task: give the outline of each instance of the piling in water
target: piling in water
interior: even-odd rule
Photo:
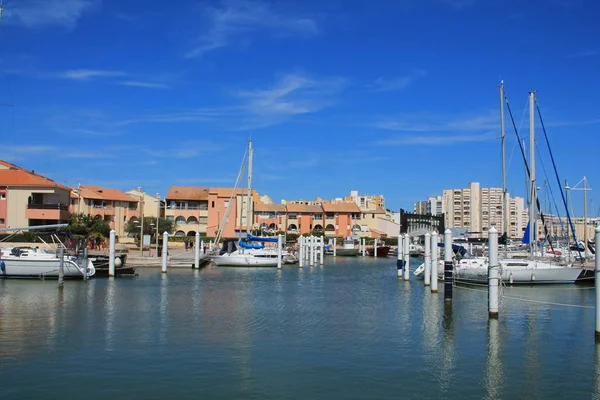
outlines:
[[[438,279],[439,257],[438,245],[439,237],[438,232],[434,231],[431,237],[431,257],[432,261],[431,270],[431,293],[438,293]]]
[[[425,243],[424,266],[424,286],[430,286],[431,278],[431,235],[428,231],[425,235]]]
[[[488,282],[488,310],[490,318],[497,318],[499,309],[499,274],[498,251],[498,232],[493,226],[489,231],[489,238],[488,242],[489,250],[489,259]]]
[[[452,246],[452,233],[449,228],[444,233],[444,299],[447,301],[451,301],[453,296],[452,288],[453,282],[453,270],[452,257],[453,253]]]

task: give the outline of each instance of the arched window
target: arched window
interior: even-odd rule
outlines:
[[[321,231],[323,230],[323,226],[319,224],[316,224],[314,227],[314,231]]]
[[[297,231],[297,226],[294,224],[290,224],[288,227],[288,231]]]
[[[277,227],[275,223],[271,223],[268,228],[270,230],[277,230]]]
[[[184,237],[186,236],[184,231],[180,231],[182,230],[178,231],[173,235],[176,237]]]
[[[361,229],[359,225],[354,225],[353,224],[352,229],[353,232],[360,231]]]
[[[185,217],[181,216],[178,216],[176,219],[176,224],[186,224],[186,220]]]
[[[194,231],[189,231],[187,234],[188,237],[194,237],[196,234],[196,232]]]
[[[198,219],[194,216],[190,216],[189,218],[188,216],[187,223],[190,224],[196,224],[198,223]]]
[[[267,230],[268,228],[268,227],[266,223],[262,223],[260,226],[260,230]]]
[[[330,232],[335,232],[335,226],[331,224],[328,224],[325,229],[325,231]]]

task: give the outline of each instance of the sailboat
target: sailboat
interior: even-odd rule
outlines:
[[[278,263],[278,252],[276,247],[266,247],[264,243],[277,243],[279,238],[254,236],[250,234],[250,229],[252,218],[251,208],[252,200],[251,196],[252,178],[252,168],[253,154],[252,141],[249,141],[247,155],[248,179],[248,186],[246,210],[246,232],[244,238],[234,239],[225,239],[220,250],[210,255],[210,259],[218,266],[235,266],[258,267],[277,267]],[[282,263],[288,264],[297,261],[293,255],[283,249],[282,254]],[[217,236],[215,243],[218,243],[223,226],[229,215],[229,209],[234,201],[230,201]],[[241,168],[244,169],[244,161]],[[235,189],[232,196],[232,198],[235,194]]]
[[[530,106],[530,149],[529,196],[530,200],[529,209],[529,221],[528,228],[525,233],[524,243],[529,243],[530,255],[529,259],[520,260],[514,259],[499,259],[501,279],[512,284],[529,284],[540,283],[544,284],[557,283],[574,283],[584,269],[570,265],[562,265],[540,260],[535,257],[537,240],[537,233],[536,224],[537,218],[536,205],[537,193],[535,163],[535,123],[534,116],[535,92],[529,92]],[[487,258],[476,257],[474,258],[464,258],[459,260],[455,269],[455,280],[487,284],[489,263]],[[503,176],[505,176],[504,151],[504,87],[502,82],[500,86],[501,100],[501,121],[503,153]],[[504,188],[504,194],[505,233],[508,229],[506,191]],[[505,188],[505,177],[503,183]]]

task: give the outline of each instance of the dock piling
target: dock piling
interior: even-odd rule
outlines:
[[[398,239],[397,260],[397,274],[398,278],[402,278],[403,274],[403,267],[404,269],[403,262],[403,237],[402,235],[398,235]]]
[[[193,267],[197,269],[199,268],[200,260],[200,234],[198,231],[195,235],[195,239],[194,248],[195,252],[194,257],[194,263]]]
[[[115,258],[116,236],[115,231],[114,229],[110,231],[109,238],[109,277],[114,277],[115,275]]]
[[[88,249],[86,245],[83,250],[83,280],[86,281],[88,280]]]
[[[59,267],[58,286],[61,290],[64,284],[64,247],[61,247],[59,251],[59,255],[60,259],[59,263]]]
[[[169,235],[167,231],[166,230],[163,234],[163,240],[162,261],[162,267],[161,272],[166,274],[167,270],[167,265],[168,245],[168,241]]]
[[[404,280],[407,281],[410,279],[410,237],[408,233],[406,233],[404,239],[403,245],[404,251],[403,250],[404,263],[403,261],[404,267]]]
[[[431,235],[428,231],[425,235],[425,243],[424,266],[424,286],[430,286],[431,278]]]
[[[336,258],[337,256],[337,238],[334,237],[333,240],[333,257]]]
[[[278,236],[277,247],[277,268],[280,269],[282,268],[282,260],[283,240],[283,235],[279,234]]]
[[[499,281],[498,245],[498,232],[493,226],[489,230],[489,259],[488,282],[488,304],[489,318],[498,318],[499,304]]]
[[[452,233],[450,229],[446,229],[444,233],[444,299],[447,301],[451,301],[453,296],[452,290],[453,290],[453,264],[452,258],[453,254],[452,245]]]
[[[431,293],[438,293],[438,282],[439,254],[438,247],[439,235],[437,231],[434,231],[431,236]]]
[[[324,265],[324,236],[321,236],[320,239],[320,265]]]

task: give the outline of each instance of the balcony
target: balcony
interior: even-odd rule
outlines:
[[[28,204],[26,212],[26,219],[50,220],[58,221],[67,220],[69,216],[68,205],[58,203],[56,204]]]

